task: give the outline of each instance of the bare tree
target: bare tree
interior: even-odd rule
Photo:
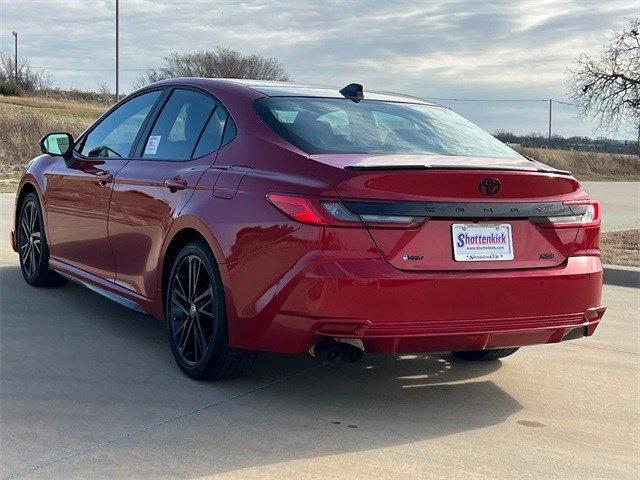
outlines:
[[[137,88],[159,80],[174,77],[239,78],[265,80],[288,81],[289,77],[283,65],[273,57],[264,57],[256,54],[246,55],[238,51],[224,47],[218,46],[213,50],[208,50],[189,53],[173,53],[163,58],[164,65],[158,68],[149,68],[144,76],[140,77],[136,83]]]
[[[614,34],[609,44],[605,46],[601,57],[596,59],[583,54],[577,58],[573,66],[569,71],[570,95],[580,107],[582,117],[594,115],[598,118],[600,128],[611,130],[617,129],[623,125],[631,125],[638,129],[638,152],[640,156],[640,19],[632,18],[623,30]]]
[[[34,69],[26,58],[20,58],[18,61],[18,85],[27,92],[33,92],[37,90],[41,90],[51,88],[53,82],[50,76],[43,71]],[[0,82],[15,82],[15,75],[14,58],[11,56],[0,54]]]
[[[99,102],[104,103],[115,103],[116,97],[115,99],[115,94],[112,94],[109,87],[107,83],[101,82],[98,87],[97,98]]]

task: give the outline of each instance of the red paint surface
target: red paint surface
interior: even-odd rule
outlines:
[[[327,198],[442,201],[563,201],[588,198],[573,177],[533,171],[475,170],[441,170],[366,172],[344,170],[343,166],[370,163],[371,155],[320,155],[309,157],[274,134],[252,113],[251,104],[263,95],[241,84],[193,79],[180,82],[210,91],[227,107],[237,126],[237,136],[232,142],[213,154],[188,162],[106,159],[91,162],[78,160],[70,166],[62,159],[43,155],[31,163],[19,187],[36,189],[43,207],[53,268],[132,300],[162,320],[162,277],[165,255],[172,240],[187,229],[198,233],[206,240],[218,262],[225,288],[231,346],[301,353],[323,336],[360,338],[369,351],[396,352],[486,348],[557,342],[576,327],[591,335],[603,312],[592,314],[601,301],[602,269],[598,247],[599,223],[586,227],[542,228],[525,219],[511,220],[516,258],[513,262],[455,262],[452,255],[451,224],[460,219],[433,219],[411,229],[392,229],[303,225],[285,216],[265,200],[268,193]],[[480,197],[477,183],[488,176],[498,177],[504,187],[494,198]],[[424,258],[409,265],[400,258],[408,251]],[[183,191],[168,188],[167,179],[187,182]],[[104,171],[113,175],[112,183],[102,184],[96,176]],[[495,168],[513,167],[506,158],[491,160]],[[540,261],[539,252],[552,252],[555,257]],[[394,162],[393,156],[384,156],[380,162]],[[458,162],[481,160],[457,158]]]

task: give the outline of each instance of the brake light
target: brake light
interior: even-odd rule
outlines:
[[[570,227],[599,227],[600,223],[600,210],[598,202],[589,200],[581,200],[577,201],[568,201],[563,204],[568,206],[573,215],[539,217],[535,219],[537,223],[546,224],[555,228]]]
[[[412,227],[423,223],[427,218],[395,215],[385,215],[357,214],[353,212],[341,201],[281,194],[269,193],[266,198],[273,206],[286,216],[301,223],[316,225],[347,227],[364,227],[363,222],[370,226],[376,226],[384,228]]]
[[[573,236],[574,230],[573,244],[568,252],[568,256],[600,256],[599,243],[600,223],[601,221],[599,203],[591,200],[565,201],[564,206],[568,207],[572,214],[559,216],[537,217],[532,219],[540,228],[557,229],[565,229],[566,235]],[[560,236],[560,231],[555,233]]]
[[[323,215],[318,205],[314,205],[314,202],[310,199],[302,197],[269,193],[266,198],[273,206],[286,216],[301,223],[316,225],[329,225],[330,221]]]

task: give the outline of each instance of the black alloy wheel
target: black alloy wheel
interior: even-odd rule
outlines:
[[[66,279],[49,268],[49,249],[47,244],[42,213],[38,197],[34,191],[25,196],[20,205],[18,220],[16,226],[17,245],[19,256],[21,271],[26,282],[33,286],[46,287],[60,286],[66,284]]]
[[[197,365],[209,352],[214,331],[216,326],[215,301],[212,282],[209,273],[198,255],[189,255],[183,257],[175,270],[171,280],[170,299],[170,317],[173,340],[180,358],[184,364],[191,366]]]
[[[18,245],[20,257],[20,261],[24,274],[27,279],[31,279],[36,276],[40,265],[42,254],[42,234],[38,211],[35,203],[30,198],[29,201],[24,202],[20,217],[18,231]]]
[[[196,241],[183,247],[174,260],[165,293],[165,315],[168,322],[171,348],[177,364],[188,377],[198,380],[218,380],[234,378],[240,374],[252,364],[256,357],[256,353],[248,350],[229,347],[226,307],[224,292],[218,266],[207,244],[201,241]]]

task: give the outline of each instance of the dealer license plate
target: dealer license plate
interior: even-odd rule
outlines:
[[[510,224],[490,224],[482,223],[460,224],[457,223],[452,225],[452,237],[454,256],[455,261],[499,261],[514,260],[512,233],[512,229]]]

